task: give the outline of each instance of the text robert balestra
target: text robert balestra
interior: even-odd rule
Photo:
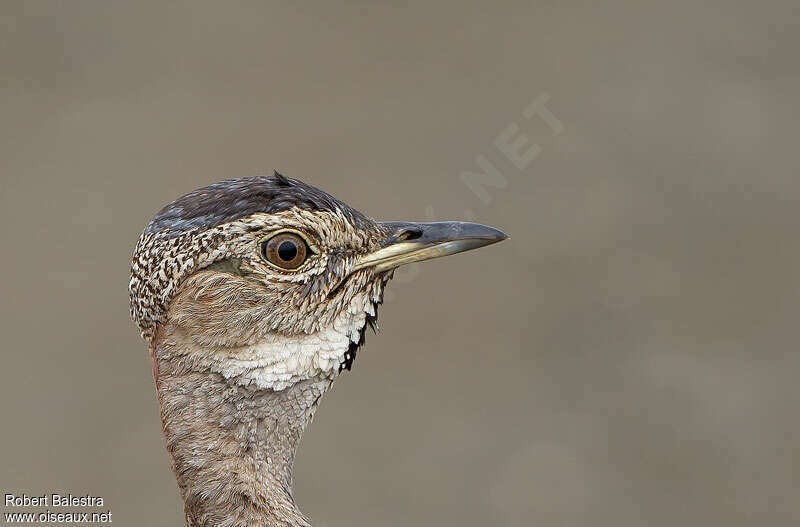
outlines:
[[[60,494],[54,493],[42,495],[36,495],[32,496],[27,494],[17,495],[6,493],[4,496],[4,503],[6,507],[100,507],[104,506],[104,500],[102,497],[89,495],[77,496],[70,494]]]

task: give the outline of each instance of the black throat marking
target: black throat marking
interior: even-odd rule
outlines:
[[[375,314],[373,316],[366,312],[366,318],[365,323],[359,331],[359,338],[357,343],[351,340],[349,344],[348,349],[345,353],[343,362],[341,362],[338,368],[338,373],[340,373],[344,370],[350,371],[355,360],[359,348],[364,344],[367,326],[373,330],[373,333],[377,333],[378,325],[377,327],[378,309],[379,305],[383,303],[382,297],[378,302],[372,302],[373,310]]]

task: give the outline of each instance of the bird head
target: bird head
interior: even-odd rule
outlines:
[[[131,316],[152,346],[167,327],[173,339],[181,339],[181,356],[195,368],[208,369],[244,384],[279,390],[306,378],[335,375],[351,367],[367,326],[374,326],[386,285],[399,265],[449,255],[501,241],[507,237],[498,230],[473,223],[455,222],[420,223],[402,222],[377,222],[317,188],[276,173],[272,176],[228,180],[213,184],[181,197],[163,208],[144,229],[133,255],[130,286]]]

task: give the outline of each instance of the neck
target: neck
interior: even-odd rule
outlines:
[[[184,500],[186,521],[188,527],[224,526],[228,527],[309,526],[309,522],[296,507],[292,493],[293,465],[298,443],[320,400],[333,381],[325,376],[300,381],[280,391],[243,385],[212,371],[199,369],[172,353],[169,345],[154,347],[155,373],[163,427],[177,480]]]

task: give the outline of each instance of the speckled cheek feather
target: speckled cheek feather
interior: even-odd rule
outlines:
[[[148,340],[152,338],[156,325],[163,321],[170,301],[175,295],[182,281],[193,273],[231,255],[246,252],[254,230],[307,227],[321,230],[320,234],[329,246],[349,248],[364,246],[370,243],[366,232],[353,229],[351,236],[347,236],[347,216],[339,210],[314,214],[300,209],[291,209],[274,215],[258,213],[234,222],[220,225],[203,232],[191,231],[179,236],[172,236],[168,233],[158,234],[143,232],[137,244],[131,264],[131,279],[129,285],[131,304],[131,317],[139,325],[142,337]],[[306,279],[302,275],[298,275],[297,280]]]
[[[212,184],[185,195],[165,206],[144,229],[136,246],[132,260],[129,288],[131,304],[131,316],[139,327],[143,337],[148,340],[152,339],[156,325],[164,320],[166,309],[182,280],[191,274],[221,259],[231,256],[229,242],[250,229],[266,226],[262,224],[270,218],[279,218],[289,210],[297,217],[305,216],[308,221],[328,217],[330,229],[319,234],[332,243],[364,243],[370,235],[380,231],[380,227],[372,220],[321,190],[297,180],[285,177],[276,172],[273,176],[263,176],[227,180]],[[325,228],[325,221],[317,225]]]

